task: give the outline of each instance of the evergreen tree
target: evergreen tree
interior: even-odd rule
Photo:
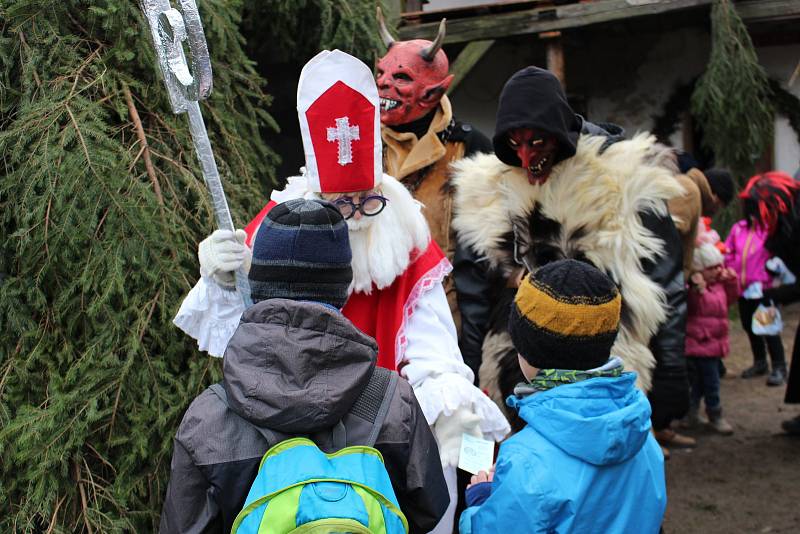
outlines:
[[[0,0],[0,327],[0,532],[155,532],[168,474],[174,433],[190,400],[221,375],[219,361],[197,352],[193,342],[172,326],[171,317],[197,276],[196,243],[213,229],[212,211],[191,143],[185,116],[173,116],[157,70],[148,27],[136,1],[129,0]],[[212,59],[215,91],[202,107],[235,222],[240,226],[263,205],[278,159],[260,134],[279,128],[268,112],[265,84],[245,52],[240,26],[243,13],[264,9],[259,0],[207,0],[198,2]],[[266,14],[265,29],[290,28],[295,21],[311,18],[325,5],[332,22],[345,7],[365,14],[356,21],[330,26],[326,38],[352,44],[362,56],[372,47],[359,31],[374,22],[374,1],[271,2],[281,10]]]
[[[771,93],[767,76],[760,64],[746,27],[731,0],[715,0],[711,11],[712,33],[712,46],[711,55],[705,72],[700,79],[692,97],[692,113],[700,120],[704,134],[704,142],[715,154],[720,165],[728,166],[742,180],[752,175],[755,162],[759,159],[773,138],[774,109],[770,101]]]
[[[248,47],[254,50],[254,56],[272,63],[291,61],[301,66],[322,49],[340,49],[356,56],[371,66],[377,51],[384,48],[377,31],[376,7],[384,3],[377,0],[261,0],[248,2],[244,18],[244,31],[249,38]],[[258,38],[267,35],[268,39]]]
[[[274,99],[273,114],[281,126],[281,132],[263,131],[263,137],[281,156],[282,162],[278,169],[278,180],[297,174],[304,161],[300,132],[295,107],[297,83],[302,66],[322,49],[338,49],[356,55],[368,65],[373,65],[376,53],[383,53],[384,47],[377,32],[376,15],[376,2],[368,0],[260,0],[248,2],[243,17],[242,31],[247,40],[247,54],[257,62],[257,71],[270,80],[270,96]]]

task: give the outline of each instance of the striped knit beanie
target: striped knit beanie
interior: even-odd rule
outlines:
[[[315,200],[295,199],[277,205],[270,210],[258,230],[254,239],[252,265],[248,275],[253,303],[273,298],[323,302],[339,308],[343,307],[348,297],[348,289],[352,281],[351,254],[347,226],[337,208],[328,202]]]
[[[532,366],[542,369],[588,370],[601,366],[607,361],[618,331],[621,307],[621,297],[613,281],[591,265],[574,260],[562,260],[547,264],[524,279],[517,292],[509,319],[509,331],[516,350]]]

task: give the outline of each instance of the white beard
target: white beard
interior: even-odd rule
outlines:
[[[385,208],[379,215],[371,217],[366,216],[362,216],[359,220],[352,218],[345,221],[348,227],[349,233],[352,236],[353,233],[366,231],[378,218],[379,220],[381,214],[384,213],[387,208]]]
[[[384,174],[382,184],[382,193],[389,201],[381,213],[373,217],[363,217],[358,221],[351,219],[347,221],[352,253],[353,281],[349,291],[370,294],[374,284],[379,290],[390,286],[398,276],[406,270],[412,259],[412,251],[424,252],[430,240],[430,235],[426,220],[421,212],[421,206],[398,180]]]
[[[362,217],[357,221],[351,218],[347,220],[352,258],[353,281],[348,292],[362,292],[370,295],[373,285],[379,289],[383,289],[391,285],[397,277],[405,271],[411,262],[413,252],[417,251],[421,253],[426,250],[431,238],[427,223],[421,211],[422,207],[401,183],[391,176],[384,174],[381,185],[382,195],[388,199],[387,205],[381,213],[372,217]],[[305,176],[290,177],[285,190],[273,192],[270,199],[279,203],[294,198],[303,197],[313,199],[322,198],[319,193],[308,191]]]

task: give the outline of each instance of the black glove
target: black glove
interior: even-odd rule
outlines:
[[[651,418],[654,429],[658,431],[668,427],[671,421],[682,418],[688,411],[690,402],[688,377],[684,376],[660,377],[654,376],[652,387],[648,395],[653,413]]]

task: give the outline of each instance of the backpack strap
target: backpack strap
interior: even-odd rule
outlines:
[[[349,412],[373,424],[371,430],[363,445],[373,447],[388,413],[391,401],[396,389],[398,377],[397,373],[376,366],[367,385],[360,395]]]
[[[346,428],[343,422],[339,421],[336,425],[333,426],[330,432],[331,436],[332,444],[336,451],[343,449],[347,446],[347,433]]]
[[[275,445],[280,441],[272,431],[266,428],[251,424],[266,440],[269,448]],[[208,388],[219,397],[226,407],[230,409],[226,391],[221,383],[215,383]]]

